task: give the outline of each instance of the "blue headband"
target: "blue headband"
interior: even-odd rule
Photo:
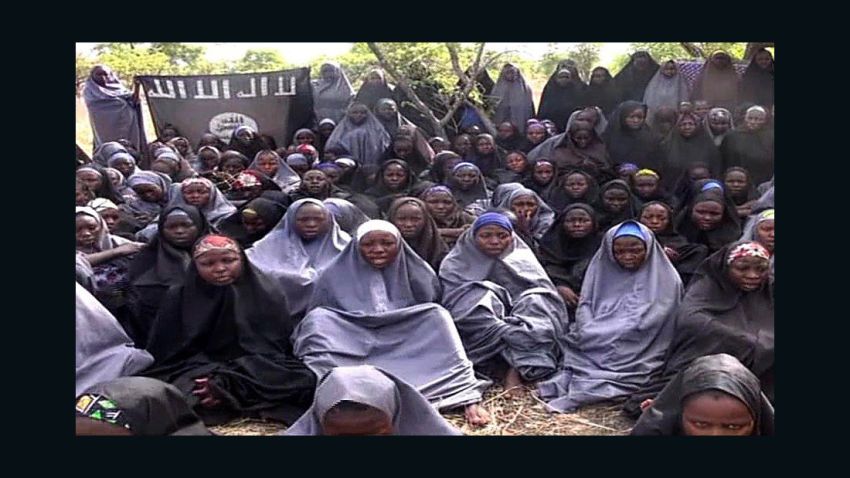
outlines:
[[[724,189],[722,185],[719,181],[713,180],[711,180],[702,186],[701,191],[702,192],[709,191],[707,190],[714,189],[719,189],[723,193]]]
[[[473,235],[477,233],[480,228],[489,225],[497,225],[508,231],[513,232],[513,226],[509,219],[503,214],[496,212],[489,212],[483,214],[477,218],[473,225]]]
[[[331,169],[341,169],[341,166],[338,165],[334,163],[320,163],[315,166],[314,165],[314,169],[324,170]]]
[[[442,185],[436,185],[427,189],[422,195],[424,197],[437,192],[453,195],[451,189],[446,186]]]
[[[645,243],[647,243],[647,240],[642,230],[636,221],[630,220],[622,223],[615,233],[613,239],[616,239],[623,236],[631,236],[635,237],[639,239]]]
[[[309,165],[307,158],[302,154],[298,153],[294,153],[287,156],[286,161],[287,165],[296,165],[298,164]]]
[[[469,162],[461,162],[456,165],[452,170],[453,173],[457,172],[461,169],[466,168],[470,168],[480,172],[479,168],[475,165]]]
[[[617,169],[618,173],[623,173],[629,171],[638,171],[640,168],[636,165],[632,163],[622,163]]]

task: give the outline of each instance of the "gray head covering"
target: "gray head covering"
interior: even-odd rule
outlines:
[[[109,161],[112,156],[120,152],[130,155],[127,150],[122,144],[115,141],[108,141],[101,144],[94,151],[92,158],[92,161],[102,166],[107,166]]]
[[[152,203],[145,201],[140,198],[126,203],[121,206],[131,213],[142,213],[153,216],[158,215],[164,204],[167,204],[170,194],[172,181],[166,175],[152,171],[138,170],[127,179],[127,186],[132,187],[143,184],[150,184],[159,187],[163,192],[163,200],[159,203]]]
[[[529,152],[527,156],[529,163],[533,163],[540,159],[550,159],[553,150],[564,143],[572,125],[578,115],[588,108],[575,110],[570,116],[566,124],[564,132],[547,139],[538,145]],[[598,121],[594,127],[594,130],[601,139],[602,134],[607,128],[608,122],[602,110],[598,107],[590,107],[597,112]]]
[[[527,120],[535,116],[532,90],[526,81],[520,70],[516,65],[506,64],[503,69],[490,96],[499,99],[495,111],[493,121],[496,125],[505,122],[510,122],[515,125],[521,134],[525,133]],[[515,81],[507,81],[504,72],[508,66],[514,67],[517,72]]]
[[[336,367],[325,375],[317,386],[312,407],[283,434],[288,435],[322,435],[321,422],[328,411],[341,402],[348,401],[366,405],[378,409],[392,419],[393,435],[461,435],[462,433],[446,421],[415,388],[390,373],[370,365]]]
[[[492,194],[491,203],[493,207],[500,207],[499,205],[514,191],[519,189],[523,189],[524,187],[521,183],[513,182],[508,183],[502,183],[495,187]]]
[[[121,139],[127,139],[138,148],[144,143],[141,111],[139,107],[130,101],[133,93],[125,87],[108,67],[101,65],[95,65],[104,69],[108,74],[104,87],[97,84],[91,75],[86,81],[83,92],[83,97],[86,105],[94,136],[94,143],[96,147],[104,143]]]
[[[442,303],[452,314],[468,354],[475,364],[500,354],[528,380],[536,380],[551,374],[558,368],[561,355],[560,341],[567,318],[567,311],[562,299],[540,263],[525,242],[512,232],[512,244],[497,258],[486,255],[476,246],[473,228],[463,233],[440,267],[440,278],[444,291]]]
[[[272,178],[276,184],[280,187],[282,191],[287,192],[297,189],[300,185],[301,179],[299,175],[287,164],[286,159],[282,158],[278,153],[272,150],[264,150],[258,152],[247,169],[257,169],[257,163],[260,155],[273,155],[277,161],[278,167],[274,178]]]
[[[121,376],[133,375],[143,370],[153,363],[154,359],[147,351],[136,348],[114,316],[90,293],[78,283],[76,284],[76,396],[97,383],[114,379]]]
[[[511,210],[511,205],[515,199],[524,196],[529,196],[534,197],[538,205],[538,210],[532,218],[529,225],[532,236],[536,239],[541,239],[550,228],[554,222],[556,214],[552,208],[547,205],[537,193],[532,190],[523,187],[514,189],[505,197],[502,198],[501,203],[494,205],[506,210]]]
[[[171,187],[170,200],[166,207],[179,206],[183,206],[188,205],[181,190],[191,184],[202,184],[210,190],[210,198],[205,206],[198,208],[210,224],[214,226],[232,214],[236,212],[237,208],[227,200],[223,193],[208,179],[204,178],[189,178],[180,183],[173,184]]]
[[[719,391],[735,397],[747,406],[754,420],[754,435],[774,435],[774,408],[762,391],[759,379],[733,356],[726,354],[716,354],[700,357],[693,361],[690,366],[676,375],[653,401],[652,405],[644,412],[631,432],[631,435],[682,435],[682,413],[683,403],[688,396],[710,390]]]
[[[664,359],[674,331],[674,316],[682,297],[682,283],[679,275],[651,231],[642,224],[631,220],[614,226],[606,232],[600,247],[592,259],[585,275],[575,320],[566,336],[567,345],[564,358],[564,370],[551,380],[539,385],[540,396],[549,402],[547,406],[556,411],[570,411],[582,405],[631,394],[640,390],[664,367]],[[616,261],[613,254],[613,242],[623,226],[639,232],[647,248],[646,259],[638,269],[630,271],[623,269]]]
[[[330,67],[335,71],[334,80],[328,81],[321,77],[313,81],[313,98],[314,110],[317,118],[329,118],[336,122],[340,121],[344,116],[348,106],[355,94],[350,82],[339,64],[335,62],[327,62],[322,65],[321,70]]]
[[[414,386],[437,408],[448,408],[479,402],[481,398],[481,386],[467,357],[450,313],[436,303],[440,293],[438,279],[431,267],[406,244],[395,226],[386,221],[372,220],[360,226],[354,238],[338,256],[328,265],[316,280],[309,310],[292,335],[294,353],[319,377],[335,367],[368,364],[385,369]],[[384,231],[392,233],[400,243],[399,253],[393,262],[379,271],[364,259],[359,250],[359,240],[371,231]]]
[[[661,66],[655,73],[645,89],[643,103],[647,105],[648,111],[648,116],[647,120],[650,124],[655,111],[662,107],[667,107],[677,110],[680,102],[687,100],[690,95],[687,84],[683,74],[679,70],[678,64],[676,74],[671,78],[667,77],[661,72],[668,61],[662,61]]]
[[[367,117],[363,124],[355,125],[348,116],[341,120],[325,144],[325,149],[336,147],[343,147],[361,165],[377,169],[382,162],[383,156],[392,143],[390,136],[377,118],[367,108]]]
[[[714,141],[715,145],[719,147],[724,139],[729,133],[735,129],[734,118],[730,111],[724,108],[715,107],[709,110],[706,118],[703,122],[704,127],[709,137]],[[729,121],[730,127],[724,134],[717,135],[711,130],[709,122],[713,118],[727,118]]]
[[[313,285],[322,268],[328,265],[345,247],[351,239],[349,235],[340,229],[333,216],[321,201],[309,198],[296,201],[288,208],[286,213],[271,232],[245,251],[248,258],[258,269],[277,279],[279,283],[278,288],[286,296],[290,314],[299,314],[306,311]],[[325,234],[306,243],[297,232],[295,226],[295,220],[298,210],[306,204],[312,204],[320,207],[326,212],[330,226]]]
[[[341,229],[350,235],[354,233],[360,225],[370,220],[370,218],[352,203],[344,199],[338,198],[328,198],[323,201],[328,210],[332,213],[337,223]]]
[[[114,247],[130,242],[130,241],[119,236],[110,235],[107,225],[105,221],[96,210],[88,206],[83,207],[77,206],[76,209],[76,214],[84,214],[94,218],[98,223],[101,228],[95,241],[96,249],[101,252],[112,249]]]
[[[749,217],[744,229],[743,233],[739,241],[755,241],[756,233],[755,235],[755,230],[759,223],[768,220],[774,220],[775,209],[771,208],[762,210],[760,213],[752,215]]]

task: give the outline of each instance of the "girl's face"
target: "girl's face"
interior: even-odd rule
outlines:
[[[125,178],[129,177],[134,172],[135,168],[134,164],[130,160],[122,158],[117,160],[113,163],[113,167],[119,171],[123,174]]]
[[[475,239],[476,245],[481,252],[490,257],[498,257],[512,244],[512,236],[511,232],[497,225],[488,225],[480,228],[475,234]]]
[[[468,169],[462,169],[455,173],[454,176],[461,190],[467,191],[477,184],[479,180],[479,175],[476,171]]]
[[[670,218],[669,211],[661,205],[653,204],[644,208],[640,217],[640,222],[656,234],[661,233],[667,229],[670,223]]]
[[[739,196],[745,193],[748,187],[748,177],[743,171],[734,170],[727,173],[724,179],[724,183],[726,187],[730,192],[731,195],[735,196]]]
[[[745,292],[751,292],[760,289],[765,282],[769,277],[769,262],[767,259],[758,257],[742,257],[735,260],[729,265],[728,274],[731,281],[735,285],[741,290]]]
[[[584,149],[588,147],[592,139],[592,135],[590,131],[585,129],[580,129],[572,133],[571,138],[575,144],[579,149]]]
[[[302,181],[307,192],[312,195],[322,194],[329,185],[327,177],[322,171],[310,170],[304,173]]]
[[[312,240],[328,231],[330,227],[330,223],[327,211],[315,204],[304,204],[297,210],[295,218],[295,230],[302,239],[307,241]]]
[[[613,254],[616,261],[620,266],[627,270],[636,270],[645,262],[647,254],[646,244],[638,238],[631,236],[624,236],[616,238],[613,242]]]
[[[428,209],[428,211],[435,219],[444,220],[448,218],[455,209],[455,202],[453,196],[444,192],[439,193],[433,193],[427,196],[425,203]]]
[[[385,168],[383,174],[383,180],[386,186],[392,191],[397,191],[403,188],[408,179],[408,173],[400,164],[391,164]]]
[[[211,196],[211,190],[205,184],[193,183],[181,189],[185,201],[188,204],[201,208],[205,206],[209,203]]]
[[[278,171],[279,165],[276,157],[267,153],[266,155],[261,155],[257,160],[256,166],[260,171],[264,173],[270,177],[274,177]]]
[[[398,159],[406,159],[412,155],[413,149],[413,145],[410,141],[406,140],[400,140],[393,143],[393,150],[395,154]]]
[[[563,228],[568,237],[578,239],[586,237],[592,233],[594,228],[593,219],[587,211],[580,209],[572,209],[564,215]]]
[[[523,173],[526,169],[528,165],[527,159],[523,155],[515,153],[512,153],[507,156],[506,160],[507,168],[511,171],[519,174]]]
[[[399,230],[405,239],[413,239],[419,237],[424,229],[426,222],[425,213],[420,207],[413,203],[409,203],[399,207],[392,222]]]
[[[76,186],[76,199],[75,201],[77,206],[87,206],[88,202],[94,199],[94,194],[83,185],[78,183]]]
[[[314,136],[308,133],[301,133],[295,137],[296,141],[298,145],[304,144],[308,144],[312,145],[314,142]]]
[[[622,189],[618,188],[610,188],[603,193],[602,197],[604,206],[608,211],[618,213],[624,211],[628,203],[628,193]]]
[[[371,231],[364,235],[358,245],[360,253],[366,261],[376,269],[383,269],[392,263],[398,255],[400,250],[399,240],[392,233],[384,231]]]
[[[590,79],[591,84],[598,85],[604,84],[607,79],[607,75],[606,75],[604,70],[598,68],[594,69],[591,75],[591,81]]]
[[[109,170],[108,169],[107,174],[112,185],[116,188],[120,185],[121,177],[114,171]]]
[[[253,137],[253,133],[246,129],[242,129],[237,133],[236,137],[239,143],[243,145],[249,145]]]
[[[257,214],[251,213],[247,213],[247,215],[244,211],[241,217],[243,226],[248,234],[252,235],[261,233],[266,231],[269,226],[265,222],[262,217]]]
[[[527,131],[527,139],[534,144],[537,144],[541,142],[545,139],[546,133],[545,127],[537,127],[533,128],[529,128]]]
[[[370,72],[367,77],[367,83],[373,85],[379,85],[383,84],[383,79],[381,75],[379,73],[375,72]]]
[[[529,218],[534,217],[537,213],[539,209],[539,205],[535,197],[531,196],[519,196],[512,201],[510,205],[511,210],[518,216]]]
[[[146,202],[157,203],[161,201],[163,197],[163,191],[158,186],[151,184],[141,184],[131,187],[140,199]]]
[[[554,176],[554,166],[549,163],[539,163],[534,166],[533,178],[535,182],[539,185],[548,185],[552,180]]]
[[[695,121],[691,118],[687,117],[680,121],[677,127],[679,132],[681,136],[685,138],[689,138],[693,136],[697,130],[697,126]]]
[[[775,223],[773,219],[767,219],[758,223],[755,230],[755,240],[764,246],[769,252],[774,253],[774,235]]]
[[[106,209],[99,212],[100,215],[106,223],[108,229],[110,233],[114,232],[117,226],[120,221],[120,211],[117,209]]]
[[[397,106],[394,102],[384,101],[377,105],[376,112],[377,115],[385,119],[392,119],[398,113]]]
[[[497,133],[499,138],[504,140],[511,138],[514,134],[514,130],[511,124],[507,122],[503,122],[498,126]]]
[[[366,106],[362,105],[358,105],[349,109],[348,113],[348,117],[354,125],[359,125],[364,124],[368,116],[368,110]]]
[[[100,233],[101,229],[99,221],[87,214],[76,214],[76,243],[78,248],[90,248],[94,247],[97,238]]]
[[[643,108],[638,108],[628,114],[625,119],[625,123],[628,128],[634,130],[639,130],[644,123],[645,119],[645,114]]]
[[[246,169],[242,161],[236,158],[226,160],[222,166],[222,170],[227,173],[234,177]]]
[[[190,145],[186,139],[179,138],[175,138],[172,143],[179,153],[184,157],[189,153]]]
[[[765,124],[767,120],[767,114],[763,111],[757,110],[753,110],[747,112],[745,116],[745,124],[748,130],[752,131],[756,131],[761,129]]]
[[[765,51],[761,51],[755,55],[755,60],[756,64],[762,69],[767,69],[771,65],[773,61],[772,56],[769,52]]]
[[[659,184],[659,180],[652,176],[635,176],[634,181],[636,194],[641,198],[644,199],[651,197],[658,191]]]
[[[232,284],[241,276],[243,269],[243,262],[240,254],[234,251],[226,250],[212,250],[203,254],[194,260],[199,276],[208,283],[218,286],[224,286]]]
[[[165,239],[172,244],[180,248],[189,249],[195,242],[198,238],[199,232],[198,228],[187,215],[172,215],[167,217],[163,225],[162,233]]]
[[[709,117],[708,121],[709,127],[714,135],[719,135],[725,134],[729,130],[731,126],[729,118],[724,116],[715,116],[713,117]]]
[[[698,181],[703,179],[707,179],[710,177],[710,173],[708,169],[701,166],[692,168],[689,172],[689,177],[692,182]]]
[[[342,170],[339,168],[327,168],[323,170],[328,180],[332,184],[337,184],[341,176]]]
[[[455,152],[463,156],[471,151],[472,145],[470,138],[466,135],[459,135],[455,141],[454,146]]]
[[[671,61],[664,64],[662,68],[661,72],[665,77],[670,78],[674,77],[678,72],[677,68],[674,62]]]
[[[724,212],[724,206],[714,201],[704,201],[694,205],[692,212],[691,218],[700,230],[709,231],[716,229],[720,224],[723,218]]]
[[[564,186],[564,190],[569,197],[573,199],[584,197],[588,191],[589,185],[587,177],[581,174],[570,174],[565,179]]]
[[[682,429],[685,435],[692,436],[747,436],[752,435],[755,426],[753,418],[746,404],[740,400],[726,393],[713,391],[708,393],[698,393],[685,399],[682,410]]]
[[[477,141],[476,145],[478,153],[484,155],[488,155],[494,153],[494,146],[492,142],[486,138],[482,138]]]
[[[87,185],[89,189],[93,191],[97,191],[102,185],[103,180],[101,176],[95,172],[91,171],[83,170],[85,171],[78,171],[76,175],[79,179]]]
[[[710,104],[705,100],[696,100],[694,103],[694,113],[701,118],[704,118],[710,110],[711,108]]]
[[[320,134],[324,137],[329,137],[332,133],[335,128],[335,126],[329,123],[325,123],[321,125],[320,125],[318,129]]]

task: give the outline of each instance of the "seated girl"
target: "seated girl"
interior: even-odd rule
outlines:
[[[440,235],[439,231],[424,202],[414,197],[402,197],[395,200],[389,208],[387,219],[397,227],[408,245],[437,272],[441,264],[448,252],[448,247]]]
[[[226,236],[208,235],[200,239],[193,248],[193,259],[183,284],[172,286],[166,294],[149,336],[147,349],[156,359],[154,366],[144,374],[168,382],[180,389],[192,407],[208,425],[224,423],[238,417],[262,417],[292,424],[309,406],[315,386],[315,375],[293,356],[289,340],[293,326],[286,299],[273,288],[274,279],[257,270],[246,258],[236,242]]]
[[[698,358],[671,381],[656,398],[645,403],[643,413],[630,435],[739,436],[774,435],[774,408],[761,390],[760,380],[734,357],[726,354],[716,354]]]
[[[171,181],[167,176],[151,171],[138,171],[127,179],[127,183],[137,195],[137,199],[126,202],[119,206],[133,218],[135,228],[134,232],[143,228],[154,221],[164,206],[169,202]]]
[[[631,191],[629,184],[626,180],[619,179],[606,182],[600,189],[598,201],[593,205],[597,211],[599,218],[600,230],[607,230],[613,226],[635,218],[637,213],[636,201]]]
[[[706,183],[701,189],[685,206],[675,219],[675,227],[689,242],[705,245],[708,249],[710,254],[716,252],[726,245],[735,241],[740,237],[742,233],[738,214],[731,202],[720,187],[709,187],[714,183]]]
[[[702,244],[691,243],[683,236],[677,232],[673,224],[673,211],[668,203],[657,201],[652,201],[643,205],[639,213],[639,221],[654,233],[656,239],[661,245],[665,253],[679,273],[685,287],[689,284],[692,276],[698,267],[708,255],[708,248]]]
[[[438,184],[424,191],[420,197],[424,201],[428,211],[435,221],[440,235],[450,250],[462,233],[476,220],[474,215],[462,209],[449,188]]]
[[[280,188],[283,191],[288,193],[297,188],[301,180],[301,176],[288,165],[286,161],[278,153],[273,150],[263,150],[257,153],[253,161],[248,168],[251,169],[256,169],[262,172],[272,179]]]
[[[443,262],[439,273],[444,292],[442,303],[451,313],[468,355],[478,369],[487,375],[504,380],[506,390],[542,379],[554,373],[560,363],[563,323],[567,323],[567,312],[562,298],[531,250],[517,235],[509,219],[499,212],[487,212],[478,218],[470,230],[466,231]]]
[[[264,197],[257,197],[219,223],[218,228],[221,233],[235,239],[244,250],[251,247],[254,243],[267,235],[281,219],[287,208],[280,203]]]
[[[369,365],[335,367],[330,370],[319,382],[311,408],[294,424],[282,434],[287,435],[343,435],[354,436],[377,435],[461,435],[460,431],[447,422],[431,405],[423,395],[409,384],[386,371]]]
[[[339,228],[333,216],[325,205],[317,199],[308,198],[299,200],[291,205],[282,219],[269,234],[245,252],[250,262],[259,270],[274,278],[279,291],[286,296],[290,317],[301,318],[305,312],[316,279],[322,270],[343,250],[350,240],[350,236]]]
[[[538,386],[539,394],[553,411],[570,412],[584,405],[628,396],[639,390],[663,369],[665,356],[673,336],[674,316],[682,296],[681,279],[650,230],[636,221],[626,221],[608,230],[599,249],[592,259],[585,276],[575,320],[567,332],[563,369],[556,377]]]
[[[414,386],[439,410],[466,406],[466,418],[473,426],[489,422],[489,414],[477,404],[481,401],[481,384],[476,378],[449,313],[437,303],[440,293],[439,281],[432,268],[407,245],[396,227],[386,221],[372,220],[360,226],[351,242],[324,270],[316,280],[307,314],[292,335],[295,353],[318,376],[322,376],[335,367],[368,364],[387,370]]]
[[[520,227],[526,235],[532,238],[536,241],[542,238],[552,225],[555,219],[555,212],[534,191],[521,187],[512,191],[498,204],[493,205],[499,208],[512,211],[517,217]]]

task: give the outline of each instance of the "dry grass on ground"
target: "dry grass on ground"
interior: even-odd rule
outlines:
[[[553,414],[547,411],[541,402],[532,391],[528,390],[517,397],[506,396],[500,386],[494,386],[485,395],[484,407],[491,413],[491,423],[482,428],[472,428],[466,424],[462,412],[444,415],[450,422],[468,435],[559,435],[563,436],[580,435],[626,435],[635,423],[621,413],[619,404],[607,403],[585,407],[573,414]],[[283,425],[248,419],[235,421],[225,425],[211,428],[214,432],[224,435],[273,435],[285,429]]]

